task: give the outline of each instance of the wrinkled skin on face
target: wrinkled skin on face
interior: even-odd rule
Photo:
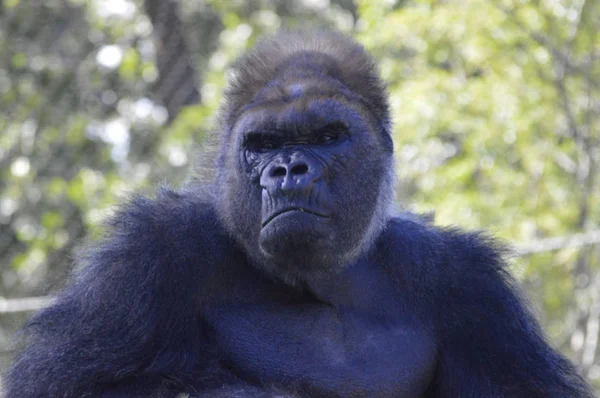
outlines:
[[[386,207],[391,195],[391,170],[392,152],[373,115],[361,103],[361,98],[336,79],[326,78],[319,73],[311,74],[304,68],[302,74],[293,73],[296,61],[292,59],[283,69],[286,73],[258,91],[232,124],[232,142],[224,156],[227,174],[225,213],[231,215],[229,224],[255,264],[291,283],[318,277],[319,273],[339,270],[354,259],[369,244],[384,222]]]

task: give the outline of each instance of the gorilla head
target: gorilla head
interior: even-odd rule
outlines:
[[[392,146],[386,94],[371,59],[361,46],[342,35],[329,32],[310,33],[284,33],[261,41],[254,50],[239,61],[233,72],[234,77],[226,94],[226,103],[221,112],[222,132],[217,181],[222,200],[219,211],[232,236],[236,237],[253,263],[290,283],[296,283],[324,272],[338,270],[368,248],[384,224],[393,189]]]

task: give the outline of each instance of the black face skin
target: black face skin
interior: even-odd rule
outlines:
[[[255,264],[291,284],[322,277],[323,273],[337,272],[352,261],[368,247],[383,225],[392,194],[392,152],[388,133],[383,131],[368,108],[362,105],[360,96],[351,92],[340,80],[305,70],[300,79],[294,70],[314,58],[322,62],[329,61],[317,53],[305,53],[302,58],[288,59],[282,67],[284,73],[258,92],[233,121],[231,138],[235,143],[223,154],[228,183],[223,184],[228,202],[223,210],[226,221]]]

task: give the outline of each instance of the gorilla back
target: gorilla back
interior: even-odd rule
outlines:
[[[504,267],[499,246],[482,234],[436,227],[414,215],[391,213],[393,185],[393,151],[386,94],[369,55],[350,38],[331,32],[284,33],[265,39],[237,63],[220,117],[220,147],[212,182],[192,181],[179,192],[160,188],[156,198],[133,197],[107,225],[106,239],[91,245],[77,257],[82,269],[52,305],[37,314],[24,329],[22,348],[7,376],[7,397],[174,397],[183,392],[195,397],[446,397],[593,397],[571,364],[546,343],[537,324],[524,305]]]

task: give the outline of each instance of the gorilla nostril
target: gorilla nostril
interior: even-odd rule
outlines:
[[[293,166],[291,169],[291,174],[295,174],[297,175],[304,174],[308,172],[308,166],[305,164],[300,164]]]
[[[287,172],[285,167],[278,166],[280,167],[276,167],[272,170],[271,175],[273,177],[277,177],[284,176],[288,173]]]

